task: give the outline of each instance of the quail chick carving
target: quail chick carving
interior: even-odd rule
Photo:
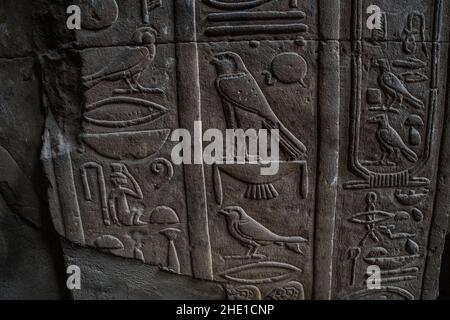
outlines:
[[[388,98],[392,99],[391,105],[397,101],[399,101],[400,107],[404,101],[408,102],[412,106],[417,109],[424,109],[424,103],[420,100],[412,95],[408,90],[402,81],[391,71],[389,63],[387,59],[380,59],[376,61],[376,65],[379,67],[380,73],[378,79],[378,83],[380,87]]]
[[[280,121],[271,108],[267,100],[256,81],[247,69],[242,59],[238,54],[231,52],[224,52],[215,56],[211,63],[215,65],[217,76],[215,85],[223,105],[228,128],[233,129],[246,129],[250,128],[257,129],[261,128],[269,130],[274,129],[279,129],[279,139],[281,149],[289,156],[290,160],[296,160],[306,156],[307,149],[304,144],[295,137]],[[249,114],[254,115],[257,120],[249,119]],[[245,119],[248,128],[244,128],[243,123]]]
[[[239,241],[242,245],[247,246],[249,250],[244,258],[264,258],[264,256],[256,254],[257,249],[262,246],[266,246],[274,244],[281,245],[294,252],[299,254],[303,254],[300,248],[301,243],[307,242],[307,239],[299,236],[281,236],[274,233],[252,218],[240,207],[236,206],[231,206],[219,211],[219,213],[225,216],[229,232],[232,237]]]
[[[118,53],[109,61],[100,61],[100,67],[95,69],[91,74],[82,77],[83,84],[88,88],[91,88],[103,81],[115,81],[124,80],[129,89],[116,89],[113,93],[164,93],[160,88],[147,88],[141,85],[138,80],[142,72],[150,66],[154,59],[156,54],[155,40],[156,32],[152,27],[143,27],[136,30],[133,36],[133,41],[140,45],[136,47],[128,47],[115,51]],[[95,57],[95,65],[99,64],[99,56]]]
[[[418,162],[418,157],[416,153],[406,146],[399,134],[396,131],[389,123],[387,116],[384,114],[380,114],[370,119],[369,118],[369,122],[378,124],[377,135],[377,139],[383,149],[382,164],[386,163],[386,157],[391,154],[396,153],[397,158],[399,158],[401,153],[408,161],[413,162]]]

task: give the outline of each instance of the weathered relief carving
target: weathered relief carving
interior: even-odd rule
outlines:
[[[216,88],[221,99],[226,116],[227,128],[234,129],[276,129],[280,130],[280,145],[283,151],[288,155],[290,160],[296,160],[304,156],[307,150],[303,143],[296,138],[279,120],[272,110],[264,95],[253,76],[248,71],[241,57],[233,52],[223,52],[215,56],[212,62],[216,67],[217,76],[216,83]],[[257,118],[253,121],[246,118],[250,117],[245,115],[244,111]]]
[[[272,1],[202,1],[197,16],[199,26],[197,36],[209,42],[199,44],[200,82],[203,127],[229,129],[280,129],[280,156],[279,169],[276,174],[265,176],[260,174],[261,164],[217,164],[205,167],[205,172],[208,206],[208,222],[210,233],[214,279],[218,281],[225,281],[231,286],[227,292],[232,298],[299,299],[320,297],[319,289],[314,293],[313,274],[316,243],[314,228],[316,208],[315,203],[318,185],[316,174],[319,166],[319,135],[317,123],[320,108],[325,115],[328,103],[320,100],[317,94],[319,77],[328,89],[333,84],[321,68],[334,65],[338,66],[338,61],[325,53],[321,57],[317,54],[319,43],[304,39],[314,38],[316,14],[307,15],[317,2],[302,3],[295,1],[276,2]],[[323,202],[333,206],[333,193],[329,193]],[[330,124],[330,130],[338,129]],[[330,215],[325,208],[324,216]],[[332,52],[332,45],[326,47]],[[328,58],[333,61],[321,61]]]
[[[269,85],[273,85],[275,81],[272,79],[274,78],[282,83],[289,84],[299,83],[306,88],[305,79],[307,75],[308,70],[308,66],[306,60],[302,56],[296,53],[289,52],[285,53],[282,53],[278,55],[272,60],[270,68],[271,71],[263,71],[263,74],[266,75],[266,83]]]
[[[151,18],[153,11],[168,9],[173,4],[156,1],[138,1],[128,8],[123,8],[123,3],[111,1],[101,3],[95,1],[84,4],[93,7],[84,13],[97,17],[98,21],[76,32],[80,46],[89,41],[91,48],[71,49],[72,61],[63,61],[81,72],[71,80],[81,88],[80,97],[76,104],[66,100],[58,101],[58,105],[49,105],[50,110],[76,110],[62,121],[54,111],[49,119],[45,141],[44,159],[54,187],[50,194],[55,222],[61,234],[75,242],[96,248],[104,252],[157,265],[176,273],[192,274],[189,250],[184,179],[182,168],[173,166],[169,159],[173,144],[167,140],[172,130],[179,127],[177,110],[175,46],[169,43],[158,43],[154,22]],[[135,28],[124,45],[113,42],[105,46],[103,41],[107,39],[104,32],[117,24],[128,23],[127,14],[138,7],[140,15]],[[56,67],[49,59],[42,58],[48,68]],[[163,20],[170,24],[174,20],[172,16]],[[58,88],[58,93],[64,97],[64,88]],[[65,130],[67,121],[72,126],[70,130]]]
[[[354,0],[344,3],[333,0],[309,1],[283,0],[182,0],[87,1],[80,1],[84,19],[81,30],[74,31],[74,42],[40,56],[47,117],[42,156],[49,182],[50,207],[56,231],[70,241],[106,253],[157,266],[169,272],[216,283],[230,300],[370,299],[415,299],[431,297],[436,259],[430,248],[441,248],[442,229],[435,224],[446,220],[446,181],[447,129],[445,122],[447,49],[444,39],[444,16],[448,6],[442,1],[375,1],[383,10],[380,29],[366,29],[366,9],[370,1]],[[176,163],[171,156],[176,142],[170,138],[175,129],[185,129],[199,147],[188,148],[194,159],[201,159],[208,143],[199,136],[209,129],[228,130],[278,130],[280,157],[274,161],[261,150],[246,150],[243,161],[233,154],[224,163]],[[381,288],[370,290],[370,266],[379,267]],[[261,174],[268,161],[278,165],[275,174]],[[353,19],[340,20],[340,12],[344,12]],[[193,124],[201,121],[200,135]]]
[[[251,259],[266,258],[266,256],[257,254],[256,252],[259,247],[274,244],[281,245],[294,252],[299,254],[303,254],[300,248],[301,243],[307,242],[307,240],[299,236],[294,236],[290,237],[277,235],[253,219],[240,207],[228,207],[218,213],[225,216],[229,232],[231,236],[243,245],[249,248],[249,250],[244,256],[224,256],[224,259]]]
[[[306,15],[306,10],[314,11],[316,4],[315,2],[299,4],[299,1],[286,1],[282,2],[270,0],[254,1],[236,1],[232,2],[228,1],[204,0],[206,1],[199,1],[199,9],[198,14],[201,18],[199,22],[199,37],[202,39],[244,39],[255,38],[278,37],[286,39],[302,39],[310,31],[315,32],[315,25],[309,25],[314,21],[316,17]]]
[[[174,7],[174,1],[150,0],[137,0],[130,2],[118,0],[95,1],[89,0],[75,0],[72,4],[79,5],[82,13],[81,20],[81,29],[76,34],[77,45],[84,48],[103,47],[130,45],[137,45],[136,41],[147,41],[151,38],[158,43],[174,42],[174,21],[173,17]],[[141,32],[151,30],[152,36],[147,32]],[[133,59],[139,59],[139,56],[134,56]]]
[[[376,41],[366,38],[364,7],[366,1],[354,0],[351,7],[353,14],[351,71],[352,82],[348,87],[350,109],[344,119],[349,123],[348,140],[341,148],[341,153],[348,147],[348,157],[341,156],[342,185],[337,217],[337,238],[340,244],[335,251],[335,259],[347,254],[348,264],[336,264],[334,284],[335,298],[362,299],[417,299],[429,297],[429,293],[421,290],[426,285],[427,251],[431,223],[437,213],[434,209],[441,204],[435,202],[437,153],[442,124],[441,120],[446,92],[442,89],[443,45],[439,42],[442,38],[443,1],[427,2],[426,10],[409,0],[402,11],[388,10],[383,17],[384,36]],[[364,288],[371,280],[372,273],[368,271],[371,266],[379,266],[381,288],[372,291]],[[380,7],[389,5],[383,1],[378,1]],[[400,36],[400,41],[390,41]]]

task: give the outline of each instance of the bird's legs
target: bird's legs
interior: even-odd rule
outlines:
[[[395,149],[395,153],[397,161],[400,161],[402,159],[401,154],[401,152],[399,148],[395,148],[394,151]]]
[[[403,98],[401,96],[400,99],[396,93],[394,97],[388,96],[388,100],[386,103],[387,107],[387,111],[397,113],[399,113],[399,110],[393,106],[398,99],[400,102],[400,106],[401,108]]]
[[[381,160],[380,158],[380,164],[383,165],[384,165],[386,161],[387,153],[384,149],[382,152]]]
[[[401,95],[398,97],[399,103],[399,107],[402,108],[403,106],[403,95]]]
[[[130,80],[129,78],[124,78],[124,80],[126,83],[128,87],[127,89],[115,89],[114,92],[116,94],[124,94],[139,93],[138,87],[137,89]]]
[[[264,255],[260,254],[256,254],[256,252],[259,247],[258,245],[248,245],[249,249],[247,253],[245,255],[241,256],[225,256],[222,258],[229,260],[248,259],[263,259],[268,258]]]
[[[388,150],[390,151],[384,150],[382,152],[382,156],[380,160],[380,165],[383,166],[394,166],[397,164],[393,162],[387,160],[388,155],[388,151],[390,155],[395,150]]]
[[[140,78],[140,73],[139,73],[135,75],[132,80],[135,85],[141,93],[161,94],[165,93],[164,92],[162,89],[158,88],[149,88],[142,86],[138,81],[139,76]]]
[[[390,95],[386,94],[387,98],[386,104],[388,108],[388,109],[392,107],[392,106],[395,102],[395,98],[394,98]]]
[[[144,93],[157,94],[162,94],[165,92],[162,89],[158,88],[150,88],[142,86],[140,83],[136,82],[137,87],[138,87],[140,92]]]
[[[131,79],[127,78],[124,79],[127,85],[128,85],[128,89],[116,89],[115,88],[114,93],[119,94],[125,94],[142,93],[159,94],[163,94],[164,92],[162,89],[158,88],[148,88],[141,85],[138,81],[140,74],[135,74]]]
[[[260,246],[251,246],[250,245],[249,250],[246,255],[252,258],[261,259],[267,258],[265,257],[267,256],[260,254],[256,254],[256,252],[259,247]]]

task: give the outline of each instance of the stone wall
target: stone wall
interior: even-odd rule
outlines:
[[[328,0],[303,1],[289,0],[102,0],[50,1],[2,0],[0,7],[0,277],[0,298],[109,299],[434,299],[438,296],[441,259],[448,227],[449,167],[448,71],[449,7],[446,1]],[[177,164],[172,155],[178,144],[173,137],[182,128],[198,143],[207,129],[279,130],[280,157],[275,175],[262,175],[263,162]],[[65,268],[72,265],[79,266],[83,275],[82,290],[67,291]],[[69,30],[67,9],[71,4],[81,8],[81,29]],[[381,275],[381,287],[371,291],[368,272],[374,265]],[[448,294],[448,252],[442,260],[442,294]],[[376,28],[371,28],[366,11],[373,4]],[[202,148],[191,148],[193,158],[202,158]],[[196,123],[203,123],[198,135]]]

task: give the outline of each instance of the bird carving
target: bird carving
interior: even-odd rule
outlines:
[[[224,52],[215,56],[211,63],[215,66],[217,76],[215,84],[223,106],[228,129],[242,129],[246,130],[251,128],[256,129],[279,129],[279,136],[280,148],[287,154],[290,160],[296,160],[306,156],[307,149],[304,144],[295,137],[281,122],[272,110],[264,94],[255,79],[247,69],[242,59],[238,54],[231,52]]]
[[[230,235],[237,240],[244,246],[248,247],[249,249],[245,256],[232,256],[227,258],[265,258],[265,256],[256,253],[258,248],[262,246],[266,246],[274,244],[284,246],[288,249],[298,254],[303,254],[300,248],[301,243],[307,242],[307,239],[299,236],[284,236],[278,235],[271,231],[248,215],[241,207],[235,206],[231,206],[219,211],[219,213],[225,216]]]
[[[409,161],[414,163],[418,161],[418,157],[416,153],[409,148],[403,141],[401,137],[395,129],[390,125],[386,114],[380,114],[370,119],[369,118],[369,122],[378,124],[378,128],[376,133],[378,142],[379,142],[383,150],[383,155],[381,161],[383,165],[387,163],[386,161],[386,157],[391,154],[395,153],[398,160],[401,154]]]
[[[118,94],[135,93],[163,93],[163,90],[158,88],[146,88],[138,82],[139,78],[144,70],[148,68],[154,60],[156,53],[155,39],[156,35],[156,31],[150,27],[142,27],[135,31],[133,37],[133,41],[140,46],[132,47],[125,47],[115,50],[113,58],[108,61],[103,61],[98,54],[92,57],[94,67],[99,64],[99,67],[93,68],[91,73],[82,77],[83,85],[89,89],[104,81],[116,81],[123,80],[127,85],[128,89],[115,89],[114,93]]]
[[[417,109],[424,109],[424,103],[419,99],[415,97],[410,93],[401,79],[394,74],[391,70],[389,62],[387,59],[380,59],[376,61],[376,66],[378,66],[380,71],[378,79],[378,83],[380,87],[384,92],[387,98],[392,101],[388,104],[390,108],[397,100],[399,103],[401,107],[404,101],[408,102],[411,106]]]

